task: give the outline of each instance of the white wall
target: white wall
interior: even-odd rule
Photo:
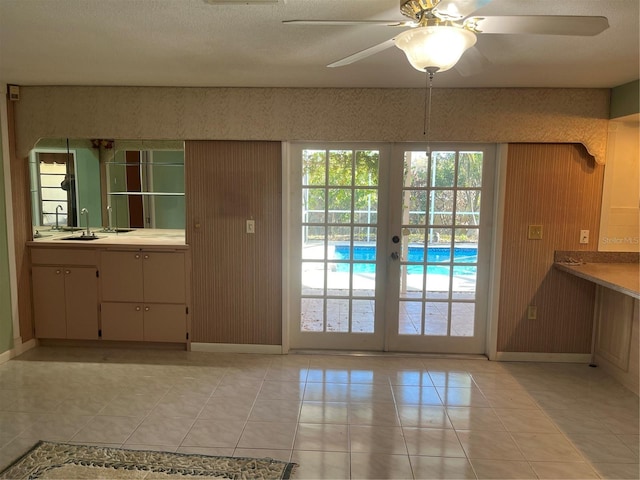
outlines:
[[[607,251],[640,252],[640,123],[637,115],[611,121],[609,127],[606,165],[605,172],[598,251]]]

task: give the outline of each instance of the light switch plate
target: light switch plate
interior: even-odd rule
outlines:
[[[255,221],[253,220],[247,220],[246,223],[246,233],[249,234],[254,234],[255,232]]]

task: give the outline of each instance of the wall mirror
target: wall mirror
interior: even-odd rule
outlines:
[[[29,155],[30,182],[34,238],[50,235],[57,230],[70,231],[86,228],[88,222],[91,230],[113,233],[126,233],[139,229],[184,230],[185,222],[184,177],[184,142],[178,141],[55,139],[44,139],[39,142]]]

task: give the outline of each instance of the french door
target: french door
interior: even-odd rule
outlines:
[[[328,349],[423,352],[484,353],[492,209],[494,148],[486,145],[432,145],[430,154],[421,147],[408,144],[293,144],[291,150],[292,211],[291,216],[291,277],[292,289],[290,341],[292,349]]]

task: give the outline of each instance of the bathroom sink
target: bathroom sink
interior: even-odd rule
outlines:
[[[83,241],[87,241],[96,240],[101,237],[93,236],[88,236],[85,235],[81,236],[62,237],[61,240],[66,240]]]

